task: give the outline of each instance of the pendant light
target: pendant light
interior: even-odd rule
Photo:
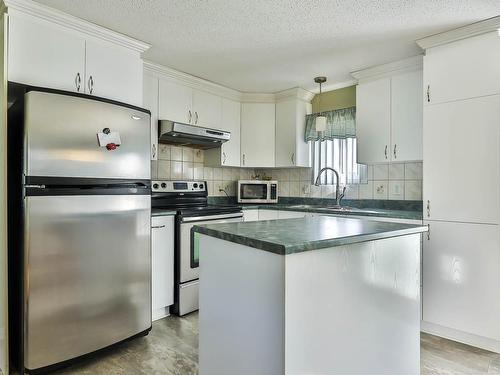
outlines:
[[[320,91],[319,90],[318,109],[319,114],[316,118],[315,121],[315,128],[317,132],[321,132],[326,130],[327,119],[326,116],[322,115],[321,112],[321,100],[322,88],[322,84],[326,82],[327,78],[323,76],[319,76],[321,77],[315,77],[314,79],[315,83],[318,83]]]

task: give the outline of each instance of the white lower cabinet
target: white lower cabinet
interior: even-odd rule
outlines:
[[[152,245],[151,249],[152,273],[152,319],[157,320],[169,315],[169,306],[174,303],[174,216],[157,216],[152,218]]]
[[[259,220],[274,220],[278,219],[278,210],[273,210],[259,209],[259,213],[258,216]]]
[[[423,330],[473,345],[496,351],[500,351],[500,250],[499,225],[493,225],[450,222],[426,221],[430,226],[429,235],[424,234],[423,259]]]
[[[301,218],[302,218],[306,217],[308,213],[306,212],[297,211],[293,211],[279,210],[278,213],[278,218],[281,219]]]
[[[244,222],[257,221],[259,220],[259,210],[257,209],[251,209],[247,210],[243,210],[243,220]]]

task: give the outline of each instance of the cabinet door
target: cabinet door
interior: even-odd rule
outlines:
[[[417,71],[394,76],[391,80],[391,161],[411,161],[422,160],[422,139],[423,117],[422,88],[422,70]]]
[[[296,162],[296,148],[297,134],[296,111],[297,107],[295,98],[276,103],[276,167],[294,167]]]
[[[259,221],[262,220],[274,220],[278,219],[278,210],[273,210],[259,209]]]
[[[159,79],[159,120],[167,120],[190,124],[194,119],[193,113],[191,109],[192,103],[192,90],[191,88],[178,83],[162,79]]]
[[[275,103],[243,103],[241,110],[241,166],[246,167],[275,167]]]
[[[227,166],[240,167],[240,129],[241,123],[240,119],[241,115],[241,103],[227,99],[222,99],[222,124],[221,129],[224,130],[229,131],[231,134],[230,140],[222,145],[221,165]]]
[[[429,237],[424,233],[423,251],[423,321],[431,323],[480,336],[500,340],[500,245],[498,225],[485,225],[430,221],[425,223],[430,225]]]
[[[500,93],[500,70],[499,66],[500,56],[500,37],[496,31],[428,49],[424,58],[424,103],[429,104],[438,103]],[[427,97],[427,89],[429,89],[429,97]]]
[[[356,108],[357,158],[358,163],[371,163],[388,162],[390,159],[390,136],[391,114],[391,86],[390,79],[388,78],[360,84],[356,88]]]
[[[85,92],[89,94],[139,106],[142,106],[143,92],[143,67],[142,60],[139,53],[104,41],[88,38],[86,42],[86,69]]]
[[[144,108],[149,109],[151,113],[151,160],[157,160],[158,156],[158,78],[148,74],[144,74],[143,81],[143,104]]]
[[[81,35],[59,26],[37,19],[25,15],[21,15],[9,10],[8,74],[9,81],[70,91],[84,92],[85,40]]]
[[[259,210],[257,209],[251,209],[249,210],[243,210],[243,221],[247,222],[252,221],[258,221],[259,219]]]
[[[192,102],[193,118],[192,122],[194,125],[198,125],[206,127],[216,128],[221,126],[222,118],[222,100],[219,96],[202,91],[194,89],[192,91]]]
[[[424,110],[423,176],[424,218],[435,220],[499,224],[499,200],[500,196],[499,183],[499,166],[500,154],[499,150],[500,130],[500,96],[491,96],[427,106]]]
[[[174,300],[174,216],[158,216],[152,218],[152,305],[153,319],[158,319],[164,316],[169,312],[164,309],[173,304]]]
[[[307,217],[306,216],[306,212],[295,211],[291,211],[279,210],[278,213],[278,218],[281,219],[301,218]]]

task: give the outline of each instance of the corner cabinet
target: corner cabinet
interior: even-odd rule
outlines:
[[[275,103],[242,103],[241,108],[241,167],[275,167]]]
[[[169,308],[174,302],[174,216],[156,216],[152,218],[152,231],[151,238],[152,248],[151,253],[152,275],[152,319],[157,320],[169,315]]]
[[[304,140],[305,128],[306,124],[305,117],[312,112],[312,107],[310,103],[297,98],[292,98],[276,102],[276,158],[275,167],[310,167],[310,144]]]
[[[205,166],[223,166],[240,167],[240,146],[241,104],[239,102],[224,98],[222,98],[222,120],[219,126],[216,126],[215,129],[223,130],[231,132],[230,140],[222,144],[222,147],[211,149],[205,151]]]
[[[153,75],[144,72],[143,79],[143,107],[151,111],[151,160],[158,160],[158,90],[159,82],[158,78]]]
[[[356,91],[356,123],[358,159],[358,163],[375,163],[413,161],[422,160],[422,71],[418,70],[358,84]]]
[[[72,28],[34,16],[9,8],[8,81],[94,95],[142,107],[142,66],[141,51],[136,48],[130,48],[78,31],[78,26]],[[102,32],[112,33],[116,40],[122,38],[133,44],[130,39],[107,30]],[[86,27],[99,29],[100,27],[92,25]],[[78,23],[84,22],[78,19]]]

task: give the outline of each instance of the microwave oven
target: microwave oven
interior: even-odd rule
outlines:
[[[238,203],[278,203],[278,181],[248,180],[239,180],[237,190]]]

